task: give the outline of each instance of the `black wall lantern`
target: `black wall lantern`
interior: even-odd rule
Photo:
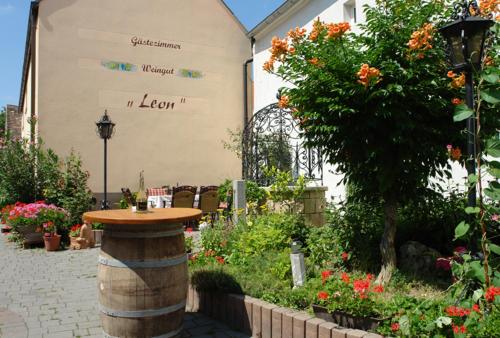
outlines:
[[[99,137],[104,140],[104,197],[101,203],[101,209],[104,210],[109,209],[109,205],[107,199],[107,140],[113,136],[115,129],[114,130],[115,124],[110,119],[107,113],[106,109],[104,114],[98,122],[96,122],[96,132]]]
[[[481,64],[483,57],[485,41],[490,27],[495,23],[493,21],[479,16],[480,11],[476,1],[465,1],[465,0],[455,6],[455,14],[454,21],[441,28],[440,32],[447,41],[450,61],[453,69],[457,71],[463,71],[465,74],[466,105],[472,110],[474,110],[473,72],[480,70]],[[467,167],[468,175],[475,174],[476,144],[476,124],[475,117],[472,116],[467,119],[467,156],[468,154]],[[469,190],[468,199],[468,205],[472,207],[476,205],[476,189],[474,187]]]
[[[489,29],[494,23],[493,21],[479,16],[472,16],[471,11],[476,14],[479,10],[476,1],[465,1],[457,7],[456,20],[440,29],[440,31],[447,41],[450,51],[450,60],[454,70],[465,70],[471,67],[479,70],[482,60],[485,40]]]

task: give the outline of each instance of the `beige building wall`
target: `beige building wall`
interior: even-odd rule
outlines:
[[[232,153],[223,149],[222,140],[227,138],[226,130],[241,127],[243,120],[243,64],[251,55],[250,43],[243,28],[220,0],[43,0],[39,8],[39,36],[37,78],[38,132],[47,146],[63,157],[73,149],[81,155],[85,167],[90,173],[90,187],[95,192],[103,192],[103,141],[96,135],[95,124],[106,108],[116,127],[115,135],[108,143],[108,192],[118,192],[122,186],[137,190],[139,170],[144,170],[147,187],[181,184],[201,185],[218,184],[225,178],[238,178],[241,174],[241,161]]]

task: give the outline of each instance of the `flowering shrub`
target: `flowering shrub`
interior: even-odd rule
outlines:
[[[3,224],[7,223],[8,218],[11,210],[13,210],[20,202],[15,203],[17,204],[13,204],[7,205],[0,210],[0,222],[5,223]]]
[[[384,293],[384,286],[373,283],[374,276],[368,273],[364,276],[354,275],[350,275],[345,272],[338,274],[333,274],[329,271],[324,271],[322,274],[324,284],[323,289],[319,292],[317,296],[319,304],[325,306],[330,312],[341,311],[357,316],[372,317],[377,317],[382,314],[380,302],[376,301],[380,294]]]
[[[43,201],[36,201],[38,202],[28,204],[20,203],[16,203],[13,208],[9,211],[9,215],[7,219],[8,224],[11,226],[13,231],[21,234],[38,231],[40,232],[53,233],[64,228],[63,227],[68,217],[67,211],[52,204],[47,204]]]
[[[457,94],[457,89],[451,87],[446,76],[447,68],[442,39],[434,28],[449,20],[445,2],[417,0],[377,1],[377,6],[365,8],[367,23],[361,26],[363,34],[357,35],[349,32],[349,25],[345,23],[325,23],[318,19],[309,33],[294,29],[283,39],[275,38],[270,51],[271,58],[264,68],[290,84],[280,92],[287,98],[280,100],[292,109],[293,115],[300,123],[302,133],[310,146],[321,147],[328,161],[336,165],[349,181],[357,186],[357,197],[369,196],[384,203],[385,229],[381,243],[382,269],[379,280],[387,282],[396,266],[395,239],[397,206],[427,190],[429,176],[437,174],[447,163],[448,158],[442,147],[449,142],[457,143],[461,139],[459,127],[453,124],[453,107],[449,104]],[[458,86],[463,79],[453,74],[453,82]]]

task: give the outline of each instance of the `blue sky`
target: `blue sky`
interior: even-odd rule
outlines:
[[[20,86],[21,72],[24,54],[28,14],[30,4],[31,0],[0,0],[0,40],[1,44],[0,53],[0,107],[10,104],[18,104],[18,99]],[[227,4],[244,25],[249,29],[253,27],[285,1],[283,0],[225,0]]]

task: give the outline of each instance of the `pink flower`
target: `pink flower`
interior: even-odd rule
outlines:
[[[448,152],[450,152],[452,149],[453,148],[451,144],[448,144],[447,147]]]
[[[463,254],[467,252],[467,248],[463,247],[464,246],[459,246],[454,249],[454,253],[458,255],[459,255]]]
[[[498,214],[494,214],[491,216],[491,220],[497,222],[499,221],[500,217]]]
[[[394,332],[398,331],[400,328],[400,324],[398,323],[393,323],[391,326],[391,330]]]
[[[452,257],[444,258],[445,257],[441,257],[436,259],[436,268],[442,270],[446,271],[450,271],[451,269],[451,263]]]

